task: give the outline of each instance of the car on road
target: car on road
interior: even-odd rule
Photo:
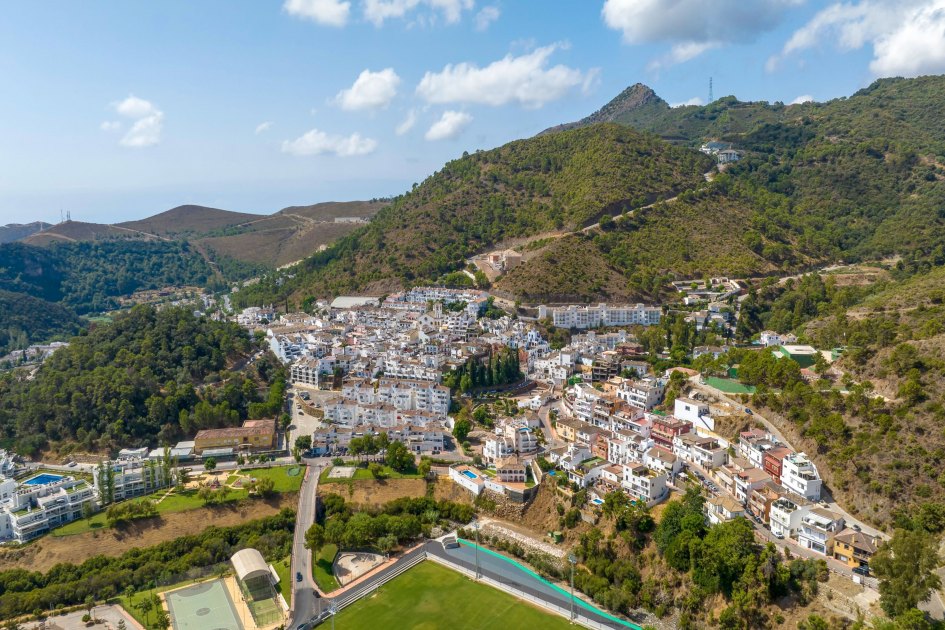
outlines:
[[[301,572],[297,572],[296,575],[296,582],[301,582],[303,578]]]
[[[744,407],[744,412],[748,415],[753,415],[753,413],[751,409],[746,407],[745,409]]]
[[[856,567],[852,569],[852,573],[866,577],[870,577],[869,567],[859,566],[861,567]]]
[[[782,540],[784,539],[784,535],[782,532],[778,532],[774,534],[775,538]]]
[[[857,532],[861,532],[862,530],[861,526],[857,524],[853,524],[852,527],[853,530]]]

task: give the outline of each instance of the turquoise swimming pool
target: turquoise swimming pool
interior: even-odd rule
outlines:
[[[23,482],[23,485],[46,485],[57,482],[63,479],[64,476],[47,473],[42,473]]]
[[[477,479],[478,475],[469,470],[464,470],[460,473],[464,476],[465,476],[470,479]]]

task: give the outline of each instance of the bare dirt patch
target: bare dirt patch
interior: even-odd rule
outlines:
[[[385,480],[355,480],[345,483],[322,485],[319,489],[319,494],[326,494],[331,493],[338,494],[351,503],[368,506],[380,506],[392,500],[404,497],[416,498],[426,496],[426,482],[422,479],[387,479]]]
[[[197,534],[210,526],[232,526],[251,520],[276,514],[284,507],[297,507],[297,495],[292,492],[267,501],[257,500],[242,502],[236,505],[208,507],[182,512],[165,514],[158,518],[141,521],[119,529],[112,528],[63,537],[46,536],[21,548],[0,551],[0,569],[21,568],[38,571],[46,571],[56,564],[64,562],[78,564],[95,555],[117,556],[134,547],[146,547],[187,535]]]

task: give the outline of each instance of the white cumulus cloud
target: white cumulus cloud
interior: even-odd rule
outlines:
[[[368,110],[386,107],[396,95],[401,79],[392,68],[387,68],[378,72],[367,70],[362,71],[351,87],[343,90],[336,95],[335,101],[343,109],[351,111],[358,110]]]
[[[791,101],[790,105],[794,105],[806,103],[815,101],[814,100],[813,96],[808,94],[804,94],[797,97],[792,101]]]
[[[285,140],[282,144],[282,151],[297,156],[306,156],[328,154],[332,154],[342,157],[347,157],[365,155],[374,151],[377,146],[376,140],[364,137],[357,133],[346,136],[331,134],[316,129],[312,129],[294,140]]]
[[[602,18],[608,27],[622,32],[623,39],[627,44],[670,43],[674,45],[670,53],[650,63],[652,69],[687,61],[713,48],[728,44],[752,41],[761,33],[774,29],[781,21],[786,9],[803,3],[803,0],[715,0],[709,4],[704,0],[606,0],[602,9]]]
[[[861,0],[860,2],[834,3],[820,11],[806,24],[793,33],[778,54],[770,57],[766,65],[767,71],[774,71],[785,58],[830,41],[841,51],[858,50],[870,45],[874,54],[869,67],[874,76],[915,76],[945,72],[945,0]]]
[[[140,148],[156,145],[160,142],[163,128],[164,113],[151,102],[130,94],[125,100],[112,103],[112,108],[120,115],[133,121],[131,127],[124,135],[119,142],[123,147]],[[102,130],[111,132],[119,130],[122,126],[119,121],[105,121],[100,126]]]
[[[464,10],[471,10],[474,6],[474,0],[365,0],[363,4],[363,10],[365,18],[376,26],[382,26],[385,20],[403,18],[409,13],[422,5],[427,7],[438,15],[441,15],[446,23],[451,24],[458,22],[461,18]]]
[[[417,115],[415,110],[411,109],[401,123],[399,123],[395,129],[396,134],[400,136],[409,132],[415,125],[417,121]]]
[[[342,27],[346,25],[350,16],[351,2],[338,0],[284,0],[283,9],[292,16],[313,21],[321,25],[337,27]]]
[[[425,133],[425,139],[431,141],[435,141],[456,138],[472,121],[474,117],[464,112],[448,110],[443,113],[440,119],[435,122]]]
[[[265,121],[256,126],[254,134],[259,135],[271,129],[274,123],[271,121]]]
[[[440,104],[453,103],[474,103],[495,106],[516,102],[526,107],[536,108],[563,97],[573,88],[585,85],[592,74],[562,65],[549,66],[550,56],[561,46],[551,45],[517,57],[509,55],[482,68],[473,63],[448,64],[440,73],[427,72],[421,80],[417,88],[417,94],[430,103]]]
[[[492,23],[499,19],[501,12],[498,7],[489,5],[482,8],[475,16],[475,27],[477,31],[486,31]]]
[[[705,104],[704,100],[699,97],[694,97],[685,101],[671,104],[670,106],[673,108],[687,106],[701,106]]]

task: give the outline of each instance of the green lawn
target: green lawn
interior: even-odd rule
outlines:
[[[358,601],[339,613],[338,627],[353,630],[373,630],[377,628],[394,628],[414,630],[438,630],[442,628],[453,630],[492,630],[496,628],[541,628],[545,630],[562,630],[573,627],[562,617],[548,613],[489,586],[475,583],[463,575],[431,562],[423,562],[380,588],[377,594]]]
[[[368,469],[359,467],[355,472],[354,476],[350,478],[329,478],[329,472],[332,467],[328,467],[322,472],[319,479],[319,483],[345,483],[354,480],[370,480],[375,478]],[[421,475],[415,471],[408,473],[402,473],[394,470],[386,465],[382,465],[383,478],[393,479],[412,478],[421,478]]]
[[[337,546],[333,544],[326,544],[319,550],[317,554],[313,554],[313,576],[320,590],[325,594],[340,588],[332,572],[332,564],[338,552]]]
[[[248,470],[246,474],[256,478],[270,477],[274,482],[274,490],[279,493],[297,492],[301,485],[303,476],[299,467],[288,466]],[[204,501],[199,498],[195,489],[176,490],[157,504],[158,515],[163,514],[187,511],[204,507]],[[105,512],[100,512],[88,519],[81,519],[54,530],[51,534],[58,537],[80,534],[88,531],[107,527]],[[232,503],[249,497],[247,490],[231,490],[223,503]],[[146,498],[156,501],[166,494],[166,488],[157,492],[135,500]]]
[[[274,483],[274,491],[281,493],[296,492],[300,489],[304,475],[304,469],[297,466],[292,466],[286,467],[282,467],[264,468],[241,470],[241,473],[258,479],[267,478],[271,478]]]
[[[292,581],[291,570],[291,558],[286,558],[272,564],[280,580],[279,585],[279,590],[288,604],[291,606]]]

